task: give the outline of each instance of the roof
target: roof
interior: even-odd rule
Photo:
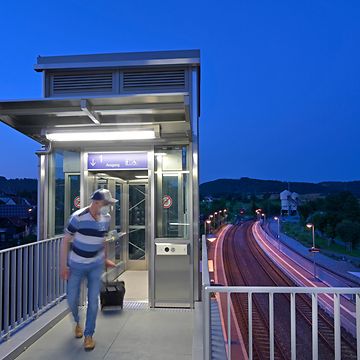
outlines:
[[[38,56],[37,60],[37,64],[34,65],[34,69],[39,72],[52,69],[69,69],[109,67],[121,67],[144,66],[171,65],[182,65],[186,64],[191,65],[200,65],[200,50],[173,50],[171,51],[135,52],[119,53],[88,54],[84,55],[49,56]]]
[[[56,127],[67,127],[72,129],[97,126],[89,115],[94,114],[98,117],[101,123],[98,127],[110,129],[111,126],[118,128],[124,127],[131,130],[130,125],[142,127],[161,125],[161,137],[173,136],[177,134],[187,137],[190,130],[188,114],[189,101],[187,92],[177,92],[179,93],[123,95],[100,97],[48,98],[36,100],[0,101],[0,120],[19,131],[41,143],[46,143],[45,136],[43,132],[44,128],[50,129]]]

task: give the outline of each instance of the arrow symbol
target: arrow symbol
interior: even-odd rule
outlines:
[[[95,166],[96,163],[94,159],[92,159],[92,162],[91,160],[90,165]]]

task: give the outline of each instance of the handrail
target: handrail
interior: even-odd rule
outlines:
[[[0,254],[15,250],[16,250],[32,246],[43,243],[53,241],[51,240],[62,239],[64,235],[63,233],[62,235],[58,235],[51,238],[40,240],[17,246],[4,249],[0,250]]]
[[[16,331],[65,298],[66,286],[66,281],[61,278],[60,263],[61,243],[64,235],[60,235],[54,237],[6,249],[0,251],[0,288],[3,294],[0,298],[0,342],[6,340]]]
[[[232,346],[231,335],[231,323],[232,319],[231,310],[231,294],[248,294],[248,337],[249,359],[253,359],[253,325],[252,310],[253,295],[258,294],[268,294],[269,300],[269,335],[270,359],[275,359],[275,355],[274,348],[275,344],[274,311],[274,294],[290,294],[290,315],[291,327],[290,329],[291,359],[296,359],[297,344],[296,343],[296,294],[306,294],[311,296],[311,311],[312,353],[313,359],[318,359],[319,353],[318,339],[319,335],[318,322],[318,318],[319,294],[333,294],[334,338],[334,351],[336,360],[340,358],[342,349],[341,326],[342,306],[340,300],[340,295],[347,294],[355,294],[356,302],[352,313],[354,318],[356,344],[353,351],[357,352],[357,357],[360,358],[360,288],[340,287],[276,287],[256,286],[252,287],[244,286],[203,286],[204,302],[204,322],[206,338],[204,338],[204,360],[211,360],[211,329],[210,298],[212,293],[226,294],[226,311],[227,315],[225,320],[226,334],[223,335],[227,338],[227,360],[231,359],[231,350]]]

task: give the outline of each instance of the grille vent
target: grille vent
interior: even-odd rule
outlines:
[[[63,94],[84,93],[113,93],[113,76],[112,72],[103,72],[101,73],[85,73],[63,74],[56,74],[52,75],[52,93],[55,95]]]
[[[165,89],[172,88],[181,89],[185,88],[185,70],[180,69],[178,70],[170,70],[158,71],[154,70],[138,71],[125,71],[123,74],[123,89],[128,91],[135,90],[154,90],[165,88]]]

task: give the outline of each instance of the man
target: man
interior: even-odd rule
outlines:
[[[67,289],[67,298],[69,306],[76,324],[75,329],[75,338],[82,338],[84,334],[84,350],[93,350],[95,346],[95,342],[93,338],[95,327],[98,308],[98,300],[101,282],[101,277],[104,267],[104,260],[107,267],[114,267],[115,265],[112,261],[105,259],[106,252],[105,245],[105,237],[109,229],[110,221],[111,217],[109,213],[111,204],[114,204],[117,200],[113,199],[109,190],[103,189],[99,189],[92,193],[90,206],[75,211],[70,217],[67,225],[65,229],[65,235],[62,243],[61,260],[61,274],[64,280],[68,280]],[[85,328],[84,333],[81,325],[78,310],[78,306],[81,282],[85,277],[87,281],[88,295],[87,293],[88,302]],[[71,250],[69,254],[69,244],[72,240]]]

